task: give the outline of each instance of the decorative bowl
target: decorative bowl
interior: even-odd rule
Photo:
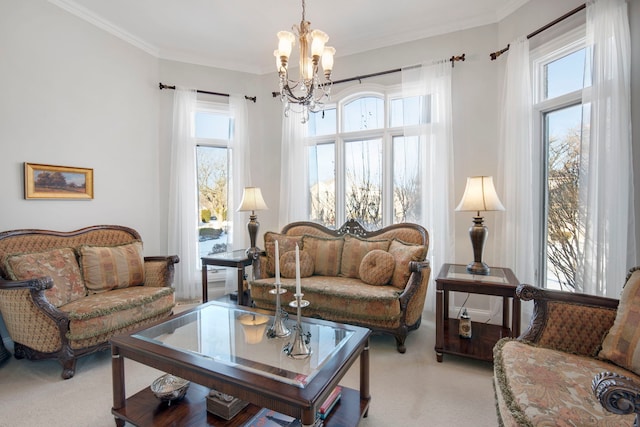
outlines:
[[[153,381],[150,387],[152,391],[157,398],[170,404],[174,401],[182,399],[185,395],[190,384],[190,382],[179,377],[170,374],[166,374]]]

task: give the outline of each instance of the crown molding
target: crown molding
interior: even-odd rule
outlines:
[[[98,16],[85,8],[70,0],[47,0],[52,4],[109,33],[138,48],[155,57],[159,57],[160,49],[157,47],[139,38],[106,20]]]
[[[501,21],[521,7],[525,4],[529,2],[529,0],[509,0],[506,5],[497,11],[496,22],[500,22]]]

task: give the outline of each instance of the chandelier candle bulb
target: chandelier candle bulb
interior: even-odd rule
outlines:
[[[285,63],[286,63],[291,54],[292,48],[295,43],[295,37],[293,33],[286,31],[281,31],[277,33],[279,41],[278,48],[280,58],[285,58]]]
[[[317,64],[318,58],[322,56],[324,52],[325,43],[327,42],[329,38],[327,34],[320,30],[313,30],[311,34],[312,39],[311,52],[313,58],[315,63]]]

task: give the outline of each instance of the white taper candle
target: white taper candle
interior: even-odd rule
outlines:
[[[296,243],[296,253],[295,251],[296,257],[295,256],[296,261],[296,294],[301,294],[300,270],[299,250],[299,247]]]
[[[275,240],[275,271],[276,283],[280,283],[280,273],[279,258],[280,260],[279,253],[279,247],[278,240]]]

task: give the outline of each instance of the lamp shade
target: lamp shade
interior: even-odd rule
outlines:
[[[505,209],[498,196],[495,189],[492,176],[475,176],[473,177],[468,177],[465,190],[462,198],[455,211],[504,211]]]
[[[243,195],[242,200],[240,206],[236,211],[246,211],[267,210],[268,208],[264,200],[259,187],[245,187],[243,191]]]

